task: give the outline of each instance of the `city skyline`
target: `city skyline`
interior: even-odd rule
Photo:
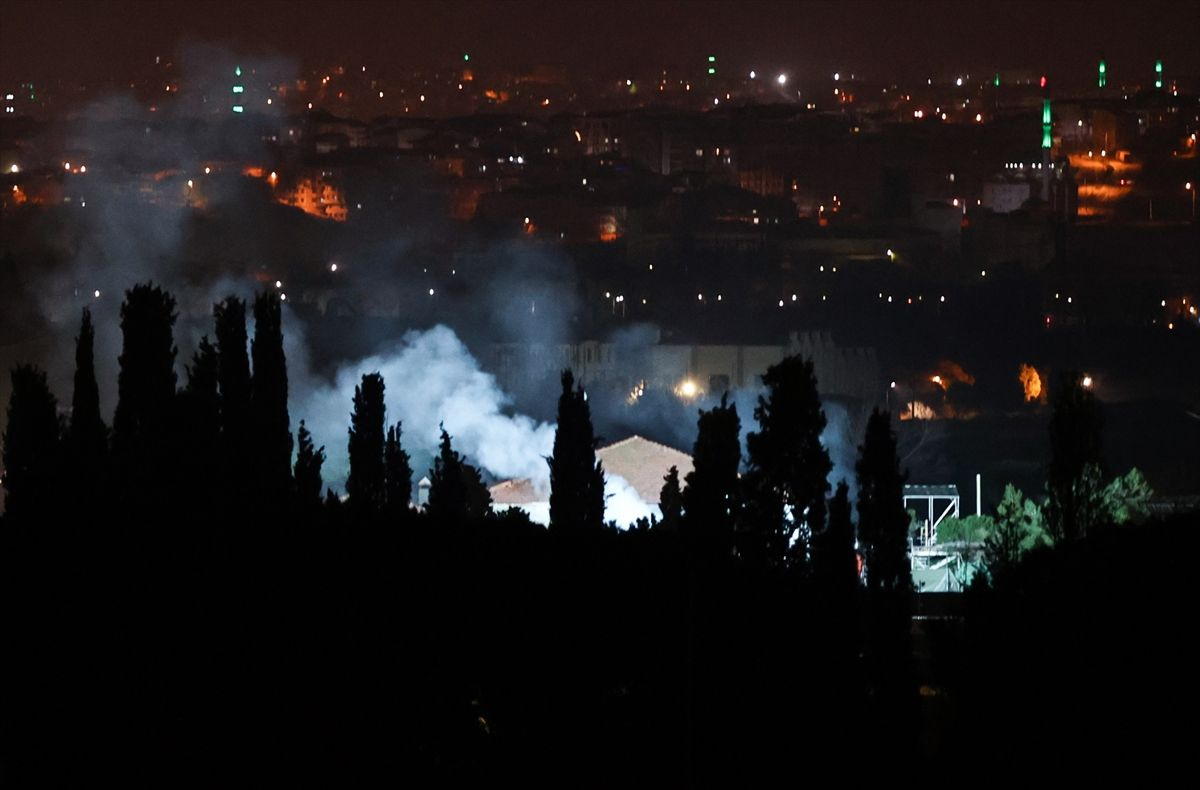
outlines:
[[[1113,83],[1146,81],[1156,60],[1163,59],[1168,76],[1194,76],[1200,72],[1200,53],[1191,42],[1200,25],[1200,9],[1186,2],[1104,3],[1057,2],[918,3],[865,1],[845,3],[617,3],[604,6],[534,2],[490,3],[363,2],[332,9],[313,3],[60,2],[52,4],[10,0],[0,34],[0,80],[46,82],[121,81],[159,57],[173,57],[183,46],[212,41],[253,56],[293,58],[299,72],[345,61],[393,73],[454,67],[469,53],[480,69],[519,70],[546,63],[563,65],[576,77],[608,77],[627,70],[699,66],[714,53],[720,78],[752,69],[793,71],[800,79],[816,79],[839,70],[877,82],[902,81],[960,71],[1027,68],[1049,73],[1061,84],[1091,81],[1100,56],[1105,57]]]

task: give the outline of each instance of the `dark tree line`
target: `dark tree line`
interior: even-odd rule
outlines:
[[[856,749],[865,737],[860,716],[891,723],[868,738],[899,750],[906,741],[907,565],[894,438],[886,414],[874,415],[861,451],[857,532],[845,480],[829,499],[830,458],[819,440],[825,424],[811,362],[792,357],[769,369],[744,458],[738,409],[726,400],[699,414],[692,469],[683,481],[675,468],[663,480],[660,523],[624,534],[604,527],[604,473],[584,388],[564,370],[550,472],[550,530],[542,530],[516,511],[495,514],[484,479],[443,429],[424,508],[413,503],[413,471],[401,424],[388,421],[383,378],[364,374],[349,405],[347,500],[324,490],[323,454],[302,420],[291,435],[280,303],[272,292],[254,299],[254,340],[248,346],[246,304],[232,296],[213,308],[215,343],[203,337],[176,382],[175,299],[154,285],[131,288],[123,308],[118,403],[111,432],[101,417],[89,314],[81,321],[70,419],[62,420],[44,375],[30,367],[16,368],[4,448],[8,502],[4,533],[31,562],[13,578],[54,578],[68,622],[48,635],[34,616],[25,626],[42,635],[23,672],[67,677],[48,710],[128,709],[138,713],[113,729],[113,739],[161,738],[164,760],[199,760],[186,743],[291,756],[294,748],[329,750],[342,768],[363,754],[385,753],[438,779],[463,778],[488,768],[517,773],[535,763],[546,777],[616,777],[638,765],[663,779],[684,775],[690,784],[774,775],[798,748],[815,759]],[[121,682],[93,684],[74,662],[99,650],[98,666]],[[75,538],[76,554],[42,541],[52,517]],[[30,712],[32,732],[62,732],[59,717]],[[117,642],[101,625],[115,611],[124,619]],[[99,737],[100,760],[127,754]],[[37,694],[17,699],[17,711],[39,711]],[[601,757],[614,732],[624,733],[622,748]],[[137,689],[127,700],[111,698],[110,688]],[[859,584],[858,554],[865,559],[868,589]],[[278,735],[264,746],[257,720]]]

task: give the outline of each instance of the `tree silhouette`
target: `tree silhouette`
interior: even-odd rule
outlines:
[[[669,532],[678,532],[680,525],[683,507],[683,497],[680,487],[678,470],[676,466],[671,466],[664,478],[664,483],[660,492],[659,502],[662,519],[659,523],[659,528]]]
[[[896,437],[890,426],[890,414],[874,409],[870,418],[856,467],[859,486],[858,509],[858,535],[865,554],[868,601],[868,637],[865,651],[867,675],[876,707],[872,718],[887,748],[901,748],[915,713],[916,698],[911,642],[911,572],[907,551],[908,515],[902,504],[904,476],[900,473],[896,449]]]
[[[350,470],[346,485],[351,507],[361,513],[374,513],[379,511],[385,503],[384,431],[385,417],[384,392],[385,387],[383,378],[379,373],[363,374],[361,384],[355,388],[348,445]]]
[[[301,420],[297,436],[297,454],[294,470],[294,475],[298,504],[303,511],[314,512],[319,509],[322,499],[322,490],[323,484],[321,471],[325,458],[324,446],[315,450],[310,433],[305,426],[305,422]]]
[[[409,456],[401,445],[402,424],[398,422],[393,426],[388,426],[384,450],[385,486],[386,509],[392,519],[405,519],[409,514],[412,486],[412,470]]]
[[[1103,486],[1102,431],[1103,419],[1100,407],[1091,389],[1084,386],[1082,377],[1076,371],[1068,371],[1060,377],[1052,398],[1053,412],[1049,426],[1051,453],[1047,476],[1048,499],[1047,520],[1050,533],[1056,542],[1069,542],[1084,536],[1096,512],[1096,490]]]
[[[287,404],[288,384],[281,323],[281,301],[275,293],[268,291],[257,296],[254,304],[255,336],[252,342],[253,374],[250,393],[249,411],[253,435],[254,464],[258,482],[256,494],[260,501],[276,507],[281,507],[291,489],[291,470],[292,440]]]
[[[697,438],[693,447],[693,469],[686,477],[686,487],[683,492],[683,530],[688,547],[709,556],[728,556],[733,547],[734,531],[739,509],[738,470],[741,461],[740,420],[735,405],[728,403],[724,395],[720,404],[707,411],[699,411]]]
[[[829,504],[828,523],[825,529],[813,536],[813,564],[814,574],[818,581],[835,594],[852,594],[858,579],[854,529],[851,517],[848,484],[844,480],[839,482],[834,495]]]
[[[604,476],[601,463],[596,459],[595,449],[596,443],[587,400],[582,386],[576,387],[572,371],[567,369],[562,372],[562,391],[558,402],[557,425],[552,455],[549,460],[551,489],[550,498],[550,527],[556,529],[600,529],[604,523]]]
[[[747,484],[752,514],[748,526],[765,546],[768,561],[779,562],[787,555],[793,564],[804,567],[808,564],[812,533],[824,527],[828,475],[832,468],[829,456],[819,439],[827,423],[819,398],[812,362],[797,356],[790,356],[767,369],[762,379],[768,393],[759,397],[754,414],[760,430],[747,436],[748,469]]]
[[[443,427],[438,455],[434,460],[434,466],[430,473],[430,485],[427,513],[438,522],[460,524],[483,518],[490,511],[491,499],[490,493],[483,483],[478,469],[467,463],[463,457],[453,450],[450,436]]]
[[[56,489],[59,457],[60,424],[57,414],[57,401],[48,386],[45,373],[32,366],[18,365],[11,372],[12,387],[7,414],[7,425],[3,437],[3,485],[6,490],[5,511],[11,519],[48,515],[58,498]]]
[[[904,476],[900,473],[896,453],[896,437],[890,426],[890,413],[876,410],[871,415],[856,467],[859,484],[858,510],[859,516],[858,533],[865,554],[868,589],[889,591],[908,590],[911,586],[911,573],[907,553],[907,536],[909,519],[902,503]]]
[[[214,305],[215,330],[219,363],[219,376],[222,459],[221,467],[225,475],[225,488],[229,493],[231,503],[234,507],[247,501],[251,486],[250,429],[249,424],[251,383],[245,320],[245,302],[234,296],[230,296]]]
[[[94,331],[90,311],[84,307],[79,335],[76,343],[74,385],[70,423],[70,434],[73,451],[92,462],[99,461],[105,453],[107,444],[107,429],[101,418],[99,394],[94,365]]]
[[[171,333],[176,318],[174,297],[157,286],[146,284],[135,286],[127,292],[121,311],[123,350],[119,358],[118,397],[113,429],[113,451],[123,475],[123,497],[131,502],[163,503],[169,498],[172,479],[171,452],[176,380],[174,363],[177,351]]]
[[[193,506],[207,510],[211,509],[210,497],[202,493],[197,481],[210,479],[219,468],[221,457],[220,427],[219,362],[217,350],[204,335],[200,341],[187,370],[187,383],[179,398],[180,428],[182,441],[178,451],[183,469],[183,479],[189,481],[183,489],[198,494],[192,497]]]
[[[84,307],[79,335],[76,342],[74,385],[68,435],[69,469],[74,507],[81,509],[95,505],[95,500],[103,492],[107,469],[108,431],[101,418],[99,396],[94,364],[94,332],[90,311]]]

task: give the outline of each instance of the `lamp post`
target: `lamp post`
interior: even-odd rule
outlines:
[[[890,392],[897,387],[897,382],[893,380],[885,391],[885,398],[886,410],[890,413]]]
[[[1192,211],[1191,216],[1194,223],[1196,220],[1196,187],[1197,185],[1189,181],[1185,183],[1185,189],[1191,193]]]

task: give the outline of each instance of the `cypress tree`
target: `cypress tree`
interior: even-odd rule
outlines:
[[[249,424],[251,383],[245,320],[245,303],[237,297],[231,296],[214,305],[215,331],[219,365],[218,378],[220,395],[221,439],[221,467],[225,475],[225,490],[229,492],[230,504],[235,507],[245,503],[251,486],[251,470]]]
[[[113,428],[113,451],[123,474],[124,497],[128,501],[166,502],[173,482],[170,453],[173,440],[176,377],[174,363],[177,352],[172,335],[176,314],[174,297],[152,284],[136,285],[128,291],[121,309],[123,348],[119,358],[118,399]]]
[[[671,466],[667,474],[664,478],[664,483],[660,491],[659,503],[662,519],[659,523],[659,528],[669,532],[678,532],[683,513],[683,495],[680,488],[679,474],[676,466]]]
[[[604,476],[601,463],[596,459],[595,448],[596,442],[590,417],[590,410],[582,386],[575,387],[573,372],[569,369],[562,371],[562,391],[558,403],[557,426],[552,455],[549,460],[551,489],[550,498],[550,527],[557,529],[600,529],[604,523]]]
[[[747,436],[748,467],[747,482],[750,510],[749,527],[762,547],[768,562],[775,563],[788,559],[794,566],[807,567],[810,557],[812,533],[824,528],[828,477],[833,465],[819,438],[827,423],[818,394],[812,362],[797,356],[790,356],[769,368],[762,378],[767,394],[759,397],[754,414],[760,430]]]
[[[346,485],[351,507],[363,513],[376,513],[384,506],[386,493],[385,484],[384,452],[385,434],[384,380],[379,373],[363,374],[361,385],[355,388],[348,445],[350,470]]]
[[[890,414],[875,409],[869,419],[864,440],[856,466],[859,485],[858,509],[859,517],[859,535],[864,551],[868,589],[882,591],[907,591],[911,586],[911,572],[907,552],[908,515],[903,506],[903,487],[905,476],[901,474],[896,453],[896,437],[890,426]]]
[[[1100,406],[1091,389],[1083,386],[1083,378],[1078,372],[1068,371],[1059,380],[1052,398],[1053,412],[1049,426],[1051,453],[1047,474],[1048,501],[1047,518],[1050,533],[1055,541],[1068,542],[1083,536],[1100,511],[1097,492],[1103,487],[1102,431],[1103,418]]]
[[[275,293],[268,291],[257,296],[254,303],[255,335],[251,345],[253,368],[249,405],[253,439],[253,453],[258,484],[256,495],[266,506],[281,507],[291,489],[291,474],[292,438],[287,404],[288,384],[281,323],[281,301]]]
[[[738,470],[741,462],[740,419],[735,405],[727,403],[727,397],[723,395],[721,403],[710,410],[699,412],[697,437],[693,449],[694,468],[686,477],[686,487],[683,492],[683,530],[689,546],[705,553],[720,556],[728,555],[733,545],[734,531],[740,509]]]
[[[220,430],[219,363],[217,350],[204,335],[200,341],[191,363],[186,369],[188,382],[179,396],[182,440],[179,450],[183,466],[183,491],[196,491],[199,495],[194,497],[194,508],[210,510],[211,500],[198,481],[212,480],[220,466]]]
[[[911,640],[911,571],[907,551],[908,515],[903,506],[903,485],[905,476],[901,474],[896,453],[896,437],[890,426],[890,414],[875,409],[869,419],[856,468],[859,485],[859,536],[865,554],[868,613],[867,645],[865,649],[867,677],[873,691],[876,725],[897,746],[905,742],[914,743],[910,729],[916,702]]]
[[[483,483],[479,470],[465,461],[461,455],[453,450],[450,436],[443,427],[438,455],[434,460],[434,466],[430,473],[430,486],[427,513],[433,518],[443,523],[460,524],[483,518],[490,511],[491,499],[490,493]]]
[[[393,426],[388,427],[384,451],[386,509],[393,518],[402,519],[408,517],[412,486],[412,471],[409,456],[401,444],[402,424],[398,422]]]
[[[851,593],[857,585],[858,575],[854,528],[851,517],[848,484],[844,480],[839,482],[834,495],[829,504],[828,523],[825,529],[813,536],[813,559],[814,575],[829,591],[839,594]]]
[[[59,455],[60,424],[57,414],[57,401],[48,386],[45,373],[32,366],[19,364],[11,373],[12,387],[7,414],[7,423],[3,438],[3,453],[0,457],[4,468],[5,511],[10,518],[46,517],[61,498],[56,490]]]
[[[74,385],[70,423],[70,435],[72,452],[82,462],[86,472],[94,472],[102,462],[107,449],[107,429],[101,418],[99,396],[94,364],[94,331],[90,311],[84,307],[79,335],[76,343]]]
[[[318,510],[321,504],[321,494],[323,483],[321,472],[325,457],[325,450],[324,446],[314,450],[311,434],[306,427],[305,422],[301,420],[297,436],[298,447],[294,470],[294,477],[298,504],[303,511],[314,512]]]

